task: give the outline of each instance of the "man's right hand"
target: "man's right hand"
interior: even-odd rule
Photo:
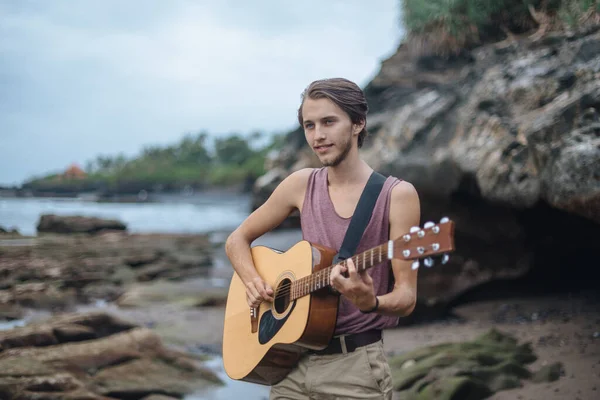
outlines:
[[[274,301],[273,296],[273,290],[271,286],[265,282],[259,277],[257,277],[252,280],[246,283],[246,289],[247,301],[250,307],[258,308],[263,301],[267,301],[271,302]]]

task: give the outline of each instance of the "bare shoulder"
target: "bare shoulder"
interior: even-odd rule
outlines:
[[[270,208],[272,205],[296,208],[300,208],[303,200],[309,178],[313,170],[312,168],[306,168],[294,172],[287,176],[275,189],[265,205]]]
[[[391,195],[391,200],[392,204],[400,205],[406,205],[406,203],[419,203],[419,197],[417,192],[414,186],[409,182],[405,181],[401,181],[393,187]]]
[[[273,191],[266,201],[246,218],[246,219],[235,231],[241,235],[250,243],[267,232],[273,229],[284,221],[294,209],[301,206],[306,188],[312,169],[302,169],[287,176]]]
[[[303,168],[292,173],[287,177],[286,177],[284,181],[287,181],[288,185],[296,187],[306,186],[311,174],[314,170],[314,168]]]
[[[414,186],[410,182],[404,181],[400,181],[392,190],[390,201],[390,220],[391,228],[394,233],[398,233],[398,230],[403,231],[407,230],[412,226],[417,226],[420,222],[420,202],[418,194]]]

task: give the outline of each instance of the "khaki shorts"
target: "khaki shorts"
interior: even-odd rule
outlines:
[[[320,355],[310,354],[303,357],[296,368],[283,380],[271,388],[270,400],[295,399],[309,399],[313,400],[330,399],[392,399],[392,382],[390,368],[383,350],[383,344],[381,340],[372,344],[361,347],[350,353],[329,355]]]

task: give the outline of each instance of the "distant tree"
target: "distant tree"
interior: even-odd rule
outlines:
[[[206,145],[208,134],[204,133],[200,133],[195,136],[188,134],[184,137],[177,148],[176,157],[178,164],[182,165],[184,164],[205,165],[211,163],[211,157]]]
[[[225,164],[242,165],[254,155],[254,151],[250,147],[248,143],[244,138],[237,134],[234,134],[228,137],[215,139],[215,154],[218,162]]]

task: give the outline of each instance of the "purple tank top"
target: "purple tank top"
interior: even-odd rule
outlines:
[[[308,181],[305,197],[301,214],[301,226],[303,239],[312,243],[319,244],[339,251],[351,219],[340,217],[335,210],[328,191],[328,175],[327,168],[319,168],[312,172]],[[371,217],[355,253],[357,254],[389,241],[389,211],[390,195],[393,187],[400,182],[397,178],[388,177],[377,200]],[[376,313],[368,314],[363,314],[345,297],[341,295],[339,306],[335,335],[358,333],[372,329],[381,329],[395,326],[398,322],[398,317],[384,316]],[[390,261],[385,261],[367,270],[373,280],[375,290],[377,295],[382,295],[388,292],[393,278]]]

